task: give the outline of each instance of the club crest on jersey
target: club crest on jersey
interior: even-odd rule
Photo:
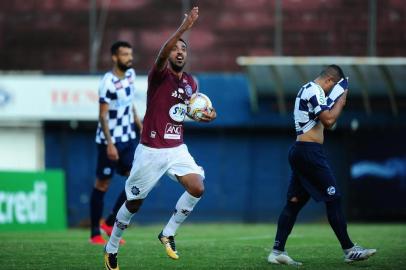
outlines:
[[[181,137],[182,129],[182,125],[175,125],[171,123],[167,123],[165,130],[164,139],[175,139],[179,140]]]
[[[185,86],[185,90],[188,97],[189,96],[190,97],[193,93],[192,87],[188,84]]]
[[[328,195],[332,195],[331,196],[335,194],[336,192],[336,190],[334,186],[329,186],[327,189],[327,191]]]
[[[186,114],[187,108],[187,106],[186,105],[182,103],[179,103],[172,106],[169,111],[169,115],[171,118],[172,119],[177,122],[183,122]]]

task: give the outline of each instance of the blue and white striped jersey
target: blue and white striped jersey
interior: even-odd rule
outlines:
[[[313,82],[310,82],[302,86],[295,100],[294,117],[296,133],[298,135],[302,134],[308,131],[316,125],[319,121],[318,116],[322,111],[331,109],[327,105],[327,100],[324,92],[322,88],[317,84]]]
[[[105,103],[109,104],[108,119],[108,124],[113,143],[120,142],[125,142],[136,138],[134,118],[134,114],[132,108],[134,102],[135,92],[134,83],[136,75],[134,69],[128,69],[125,73],[125,77],[121,79],[116,76],[111,72],[107,72],[104,76],[100,84],[99,91],[99,103]],[[107,143],[99,121],[96,133],[96,143],[103,144],[107,144]]]

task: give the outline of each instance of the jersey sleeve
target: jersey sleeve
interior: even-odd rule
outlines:
[[[318,116],[322,111],[329,110],[329,108],[327,105],[326,97],[324,91],[320,88],[322,87],[313,86],[308,89],[308,99],[314,110],[315,115]]]
[[[109,104],[111,101],[111,88],[112,84],[108,77],[106,75],[102,80],[99,86],[99,103],[105,103]]]

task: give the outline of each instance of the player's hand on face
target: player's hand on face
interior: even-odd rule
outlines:
[[[216,112],[214,108],[211,108],[213,109],[209,112],[211,113],[203,112],[202,114],[202,118],[201,116],[200,121],[205,122],[210,122],[214,120],[217,116]]]
[[[115,161],[119,159],[119,157],[117,149],[114,144],[113,145],[112,143],[107,145],[107,157],[111,160]]]
[[[184,30],[187,30],[191,28],[196,20],[197,20],[199,15],[198,14],[198,7],[193,7],[193,9],[187,14],[185,14],[185,17],[182,23],[182,28],[183,26]]]

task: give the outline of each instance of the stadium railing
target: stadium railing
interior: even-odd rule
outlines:
[[[242,56],[237,58],[237,63],[246,70],[250,83],[251,106],[252,112],[258,112],[260,99],[265,100],[269,99],[273,106],[279,114],[283,115],[290,111],[292,97],[296,96],[299,89],[303,84],[314,79],[325,65],[336,64],[342,67],[345,74],[349,77],[350,95],[352,99],[351,108],[354,111],[359,111],[370,115],[376,112],[382,112],[389,113],[393,116],[397,116],[401,110],[406,109],[406,57],[252,57]]]

